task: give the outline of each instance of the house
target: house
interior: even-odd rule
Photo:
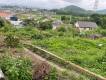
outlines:
[[[18,18],[18,17],[14,15],[15,16],[11,16],[9,20],[12,25],[18,28],[21,28],[23,26],[22,23],[23,21],[19,19]]]
[[[97,24],[94,22],[82,21],[77,21],[75,24],[75,26],[80,32],[85,31],[92,30],[96,28],[97,28]]]
[[[16,14],[6,11],[0,11],[0,17],[5,19],[9,21],[13,26],[21,26],[22,21],[18,19],[19,18],[14,15]]]
[[[54,30],[62,25],[64,23],[60,20],[56,20],[52,22],[52,24],[53,30]]]
[[[8,20],[12,15],[13,17],[13,13],[8,12],[4,11],[0,11],[0,17],[3,18],[7,19]]]

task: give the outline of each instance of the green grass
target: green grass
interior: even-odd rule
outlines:
[[[65,59],[66,61],[70,61],[81,66],[82,66],[82,67],[94,72],[103,76],[106,77],[106,38],[96,39],[98,40],[93,40],[86,38],[81,38],[78,36],[75,35],[78,33],[71,28],[64,32],[60,30],[52,31],[53,30],[40,31],[34,28],[26,27],[28,28],[18,29],[10,29],[6,31],[4,30],[6,29],[1,29],[0,32],[4,34],[9,34],[9,33],[13,34],[17,36],[24,41],[28,41],[26,40],[32,41],[33,44],[41,47],[49,51],[54,53],[56,55],[60,57]],[[103,44],[104,45],[100,47],[99,44]],[[39,34],[39,36],[35,36],[38,34]],[[39,39],[36,38],[39,37]],[[104,31],[105,33],[105,30]]]
[[[63,58],[68,61],[70,61],[77,64],[94,72],[106,77],[106,40],[104,39],[93,40],[76,37],[77,38],[68,37],[62,36],[64,37],[53,37],[46,39],[40,40],[36,40],[32,43],[39,46],[47,50],[52,52],[56,55]],[[100,48],[99,44],[103,44],[102,48],[101,46]]]
[[[79,65],[96,73],[106,77],[106,38],[103,38],[95,40],[87,39],[88,38],[72,37],[71,35],[71,31],[70,34],[70,36],[67,36],[67,34],[69,34],[70,33],[64,33],[66,34],[62,36],[57,37],[59,36],[55,35],[53,35],[53,36],[49,38],[45,38],[41,40],[33,40],[33,44],[41,47],[49,51],[54,53],[56,55],[63,58],[68,61],[70,61]],[[100,47],[99,44],[103,44],[104,45]]]

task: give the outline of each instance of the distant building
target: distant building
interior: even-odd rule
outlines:
[[[57,20],[52,23],[53,30],[54,30],[62,25],[63,23],[61,20]]]
[[[22,22],[23,21],[19,20],[17,16],[15,16],[15,14],[10,12],[4,11],[0,11],[0,17],[5,19],[9,21],[13,26],[22,26],[21,22],[22,24]]]
[[[96,28],[97,28],[97,24],[94,22],[82,21],[77,21],[75,24],[75,26],[80,32],[85,31],[92,30]]]
[[[90,34],[88,37],[88,38],[93,39],[98,39],[104,37],[100,34]]]
[[[12,15],[13,17],[13,13],[8,12],[4,11],[0,11],[0,17],[3,18],[7,19],[8,20]]]

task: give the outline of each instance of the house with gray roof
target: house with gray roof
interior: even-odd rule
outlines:
[[[54,30],[61,26],[63,23],[61,20],[57,20],[53,21],[52,25],[53,29]]]
[[[92,30],[97,28],[97,24],[95,22],[83,21],[77,21],[75,24],[75,26],[77,29],[78,30],[81,32],[83,31],[87,31]]]

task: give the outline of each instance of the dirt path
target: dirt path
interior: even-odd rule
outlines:
[[[81,75],[82,77],[85,78],[84,76],[83,76],[74,71],[70,70],[68,70],[60,66],[55,64],[55,63],[49,61],[44,58],[43,58],[40,56],[31,51],[26,48],[24,48],[25,52],[25,55],[31,59],[34,65],[37,65],[43,62],[44,60],[46,62],[51,66],[55,68],[56,68],[59,73],[66,72],[67,72],[68,77],[67,75],[66,79],[63,80],[80,80]],[[86,78],[86,79],[81,79],[84,80],[90,80]],[[70,78],[74,78],[75,79],[70,79]]]
[[[59,66],[53,63],[48,61],[40,56],[25,48],[24,49],[26,54],[25,55],[31,59],[34,65],[39,64],[42,62],[46,62],[50,65],[54,67],[58,70],[63,71],[67,70],[63,68],[62,68]]]

